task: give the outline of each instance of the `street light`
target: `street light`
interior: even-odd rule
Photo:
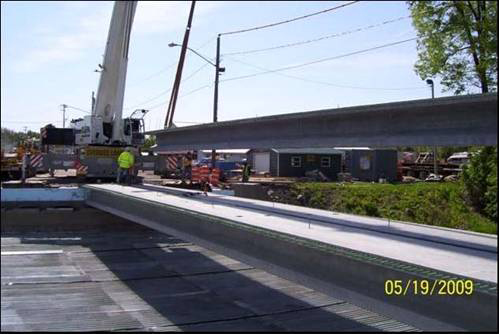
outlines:
[[[436,177],[438,175],[437,156],[437,149],[436,145],[434,145],[433,150],[434,168],[434,173]],[[432,99],[434,99],[434,83],[432,79],[427,79],[426,82],[429,86],[430,84],[432,95]]]
[[[66,116],[65,118],[66,108],[69,106],[65,104],[62,104],[61,107],[62,107],[63,115],[63,128],[65,128],[65,124]]]
[[[214,63],[194,50],[189,47],[186,48],[191,51],[198,56],[210,64],[215,67],[215,77],[214,96],[213,117],[213,121],[215,124],[218,120],[217,111],[218,113],[218,95],[219,73],[225,72],[225,68],[220,66],[220,35],[218,35],[217,40],[217,46],[216,63]],[[212,167],[215,168],[216,154],[216,150],[212,149]],[[169,47],[182,46],[180,44],[172,42],[168,44]]]

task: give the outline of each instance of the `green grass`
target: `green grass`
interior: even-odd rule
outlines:
[[[462,193],[462,189],[458,183],[426,183],[404,184],[382,184],[360,183],[350,184],[328,183],[295,183],[287,192],[287,196],[282,196],[280,201],[294,204],[298,204],[297,196],[301,194],[305,199],[304,205],[311,207],[347,213],[386,218],[417,223],[440,226],[493,234],[497,234],[497,224],[474,211],[465,201]]]

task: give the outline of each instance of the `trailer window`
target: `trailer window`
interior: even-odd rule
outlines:
[[[321,167],[323,167],[328,168],[326,167],[331,167],[331,157],[321,157]]]
[[[294,167],[301,167],[301,157],[297,156],[291,158],[291,166]]]

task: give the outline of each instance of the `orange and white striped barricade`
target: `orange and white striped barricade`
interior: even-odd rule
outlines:
[[[40,131],[41,137],[42,139],[46,139],[47,137],[47,131],[46,127],[42,127]]]
[[[218,186],[220,179],[221,172],[220,169],[216,168],[212,170],[210,177],[210,183],[214,186]]]
[[[191,182],[199,182],[201,178],[200,175],[200,168],[198,167],[193,167],[191,173]]]
[[[168,155],[167,158],[167,170],[174,171],[176,170],[177,164],[177,156],[175,155]]]
[[[80,161],[81,160],[75,160],[74,165],[74,166],[76,170],[76,174],[77,176],[82,175],[86,175],[88,171],[88,166],[83,165]]]
[[[37,153],[32,157],[30,163],[31,161],[31,167],[35,168],[42,167],[43,161],[43,156],[41,153]]]

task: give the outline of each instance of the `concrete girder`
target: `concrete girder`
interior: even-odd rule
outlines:
[[[420,145],[450,146],[497,145],[497,93],[444,97],[440,98],[349,107],[262,117],[151,131],[146,134],[156,135],[158,151],[170,150],[201,149],[271,148],[330,147],[344,146],[359,147],[367,146],[373,147],[413,146]]]

